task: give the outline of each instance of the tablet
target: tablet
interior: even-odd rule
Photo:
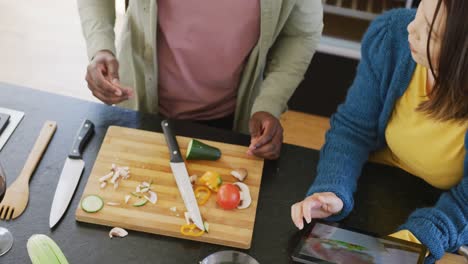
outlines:
[[[318,221],[313,221],[305,231],[301,239],[292,256],[293,261],[303,263],[326,264],[334,263],[339,264],[423,264],[426,253],[426,247],[422,245],[386,236],[381,237],[358,230],[348,228],[336,223],[329,223]]]

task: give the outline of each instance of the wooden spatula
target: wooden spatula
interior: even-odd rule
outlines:
[[[37,139],[19,176],[7,189],[4,197],[0,205],[0,219],[5,220],[15,219],[23,213],[27,205],[29,197],[29,180],[47,147],[57,127],[56,122],[52,121],[46,121]]]

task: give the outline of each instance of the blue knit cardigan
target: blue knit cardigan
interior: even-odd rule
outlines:
[[[319,192],[332,192],[342,199],[344,206],[340,214],[332,216],[326,220],[335,221],[341,220],[349,214],[354,204],[353,195],[363,166],[366,162],[371,152],[381,149],[386,145],[385,134],[386,127],[397,100],[403,95],[409,84],[416,65],[411,56],[408,41],[407,25],[415,18],[415,10],[398,9],[385,13],[374,20],[365,35],[362,44],[362,57],[358,67],[357,74],[344,103],[339,106],[337,111],[331,118],[331,127],[326,136],[326,143],[321,150],[319,163],[317,169],[317,176],[307,195]],[[418,209],[410,215],[408,221],[399,229],[408,229],[429,249],[431,254],[425,263],[432,263],[443,256],[445,252],[455,252],[460,246],[468,243],[468,154],[464,161],[464,172],[462,181],[448,191],[443,193],[434,207]],[[465,149],[468,144],[468,136],[465,136]]]

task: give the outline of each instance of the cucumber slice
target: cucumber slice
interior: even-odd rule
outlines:
[[[81,206],[81,207],[84,211],[89,213],[93,213],[97,212],[103,208],[104,203],[101,197],[100,197],[96,195],[90,195],[82,199]]]
[[[218,160],[221,156],[221,152],[218,148],[211,146],[210,146],[195,139],[192,139],[189,143],[186,156],[186,160]]]
[[[141,199],[143,200],[140,200],[134,203],[133,206],[138,207],[140,207],[144,205],[149,201],[145,199]]]

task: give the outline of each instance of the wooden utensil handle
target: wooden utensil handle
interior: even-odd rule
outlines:
[[[57,125],[55,121],[46,121],[43,126],[37,139],[20,174],[19,179],[29,182],[29,180],[40,160],[57,128]]]

